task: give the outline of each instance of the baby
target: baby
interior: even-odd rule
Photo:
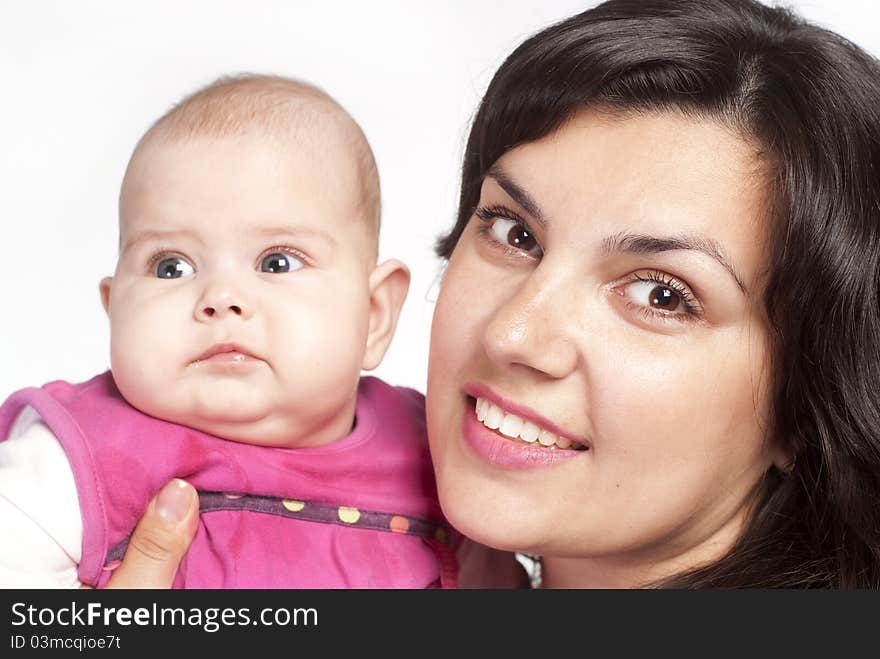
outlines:
[[[422,395],[360,374],[378,366],[391,340],[409,284],[409,273],[399,261],[377,262],[380,205],[378,176],[372,152],[359,126],[333,99],[312,85],[274,76],[223,78],[183,100],[148,129],[134,150],[120,192],[120,246],[115,275],[100,282],[101,299],[111,322],[111,371],[78,385],[59,381],[14,393],[0,408],[0,525],[7,538],[0,547],[0,580],[6,586],[104,586],[125,551],[128,537],[152,495],[174,476],[188,480],[199,491],[201,515],[197,534],[174,586],[193,588],[418,588],[452,584],[447,532],[437,501],[426,441]]]

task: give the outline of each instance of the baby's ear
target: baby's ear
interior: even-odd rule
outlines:
[[[401,261],[391,259],[376,266],[369,278],[370,298],[369,324],[366,348],[362,367],[365,371],[375,369],[381,362],[394,334],[401,310],[408,291],[410,280],[409,270]]]
[[[108,315],[110,308],[110,294],[112,282],[112,277],[105,277],[100,281],[99,288],[103,307]]]

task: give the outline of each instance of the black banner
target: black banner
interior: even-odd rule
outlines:
[[[702,647],[704,656],[740,652],[763,655],[772,648],[789,655],[797,646],[838,656],[844,648],[876,648],[875,627],[880,595],[865,591],[796,592],[792,591],[382,591],[375,590],[175,591],[136,590],[118,591],[0,590],[4,636],[0,640],[0,656],[8,658],[33,652],[96,653],[141,657],[191,647],[220,653],[311,649],[324,651],[358,649],[423,651],[434,647],[443,654],[457,654],[474,644],[502,651],[546,653],[549,649],[577,649],[579,653],[613,648],[613,654]]]

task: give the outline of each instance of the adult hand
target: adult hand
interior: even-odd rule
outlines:
[[[128,588],[171,588],[180,561],[188,550],[197,528],[199,507],[197,494],[194,488],[183,480],[175,479],[165,485],[150,501],[143,516],[134,531],[121,564],[115,571],[106,587],[119,589]]]

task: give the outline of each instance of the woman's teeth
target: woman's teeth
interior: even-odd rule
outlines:
[[[535,443],[551,448],[567,449],[572,447],[572,442],[567,438],[561,437],[515,415],[505,411],[487,399],[477,398],[475,408],[477,419],[487,427],[511,439],[518,439],[530,444]],[[587,448],[576,444],[575,449]]]

